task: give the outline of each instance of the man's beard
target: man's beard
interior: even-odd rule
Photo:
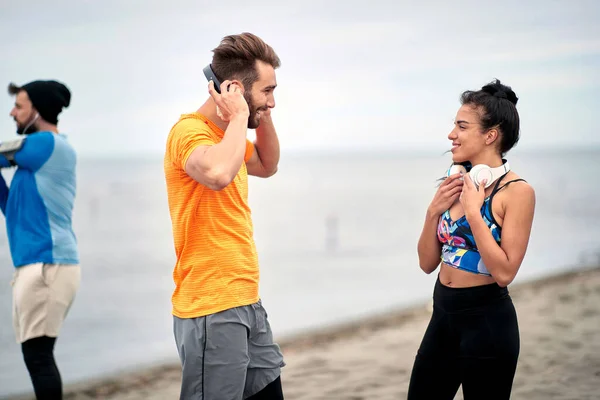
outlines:
[[[26,135],[34,133],[38,131],[38,127],[34,124],[38,117],[37,116],[32,119],[30,119],[27,123],[22,125],[17,122],[17,129],[16,133],[19,135]]]
[[[247,103],[249,108],[248,129],[255,129],[260,125],[260,120],[257,116],[258,111],[262,111],[266,109],[266,107],[259,107],[254,104],[253,98],[250,92],[245,92],[244,97]]]

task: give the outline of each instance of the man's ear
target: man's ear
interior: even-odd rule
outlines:
[[[234,79],[232,79],[231,82],[240,88],[242,95],[245,93],[245,89],[243,84],[240,80]]]

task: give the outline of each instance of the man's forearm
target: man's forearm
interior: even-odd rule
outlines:
[[[247,121],[247,117],[241,116],[231,120],[225,132],[223,139],[217,144],[210,146],[199,146],[191,154],[185,166],[186,173],[198,182],[214,190],[220,190],[227,186],[234,178],[238,172],[244,160],[246,137]]]
[[[261,122],[259,126],[256,130],[256,139],[254,144],[263,168],[266,172],[271,174],[274,173],[277,169],[280,157],[280,150],[279,141],[277,135],[271,116],[270,115],[261,117]]]
[[[238,172],[243,162],[245,150],[245,144],[247,117],[241,116],[230,121],[222,139],[219,143],[207,149],[205,156],[205,161],[208,165],[213,167],[218,171],[225,173],[230,181],[232,180]]]

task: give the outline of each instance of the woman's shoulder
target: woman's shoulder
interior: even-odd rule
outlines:
[[[519,202],[523,200],[530,199],[535,200],[535,191],[530,182],[513,171],[510,171],[500,183],[500,189],[498,194],[503,193],[506,200]]]

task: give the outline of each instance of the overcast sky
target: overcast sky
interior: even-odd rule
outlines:
[[[495,77],[512,86],[520,99],[518,106],[522,122],[521,148],[600,145],[600,135],[591,113],[598,114],[600,103],[600,0],[547,0],[487,2],[483,1],[312,1],[166,1],[88,0],[18,1],[0,0],[0,86],[5,87],[11,80],[21,85],[35,79],[61,79],[73,93],[71,106],[61,114],[59,127],[82,154],[137,153],[162,153],[168,131],[181,113],[194,111],[208,96],[202,69],[211,60],[212,51],[223,36],[250,30],[272,45],[283,62],[277,73],[276,107],[273,113],[283,150],[351,148],[445,149],[462,90],[477,89]],[[0,141],[15,137],[15,125],[8,115],[14,100],[4,90],[0,98]]]

